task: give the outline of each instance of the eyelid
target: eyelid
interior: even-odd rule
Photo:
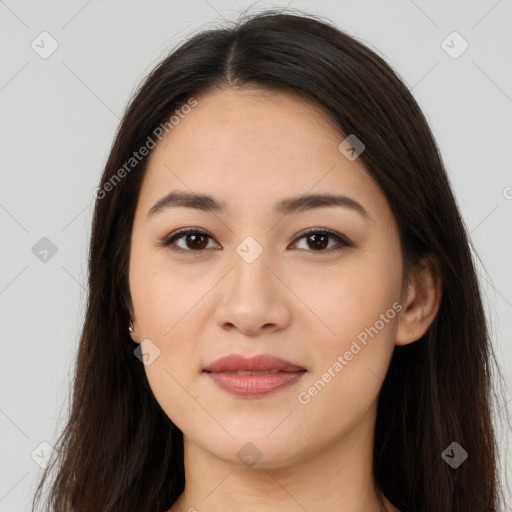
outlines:
[[[308,228],[300,232],[294,239],[292,243],[294,243],[310,233],[323,233],[331,236],[331,238],[337,238],[344,245],[348,247],[354,247],[355,245],[345,236],[338,232],[331,229],[320,227],[311,227],[313,228]],[[325,251],[307,251],[310,252],[329,252],[329,250]]]
[[[189,234],[198,234],[206,236],[214,240],[214,237],[204,230],[200,228],[188,227],[179,229],[173,232],[162,240],[156,243],[155,245],[169,248],[170,245],[176,240],[185,236]],[[173,252],[190,253],[201,253],[205,250],[198,251],[186,250],[179,248],[173,248],[169,250],[172,250]]]
[[[298,233],[291,243],[293,244],[300,240],[311,233],[322,233],[338,240],[338,242],[342,247],[316,251],[313,250],[304,252],[319,253],[329,253],[337,251],[347,247],[355,247],[354,243],[350,241],[347,237],[336,231],[327,228],[319,227],[310,227]],[[198,234],[203,235],[215,240],[213,236],[201,228],[188,227],[179,229],[167,236],[161,241],[157,242],[155,245],[169,248],[172,251],[178,253],[190,253],[201,254],[205,252],[205,248],[197,251],[178,248],[170,248],[170,246],[174,241],[183,237],[189,234]]]

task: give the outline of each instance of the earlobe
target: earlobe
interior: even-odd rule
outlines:
[[[411,269],[403,300],[403,309],[399,316],[396,338],[396,345],[405,345],[420,339],[427,331],[438,313],[442,296],[442,282],[440,266],[438,260],[432,255],[428,255],[423,260],[421,264]]]
[[[128,331],[133,342],[139,343],[140,342],[139,339],[138,334],[137,336],[136,331],[134,323],[132,319],[131,318],[129,323],[128,330]]]

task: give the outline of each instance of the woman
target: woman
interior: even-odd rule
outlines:
[[[97,191],[89,263],[89,301],[79,350],[70,420],[58,443],[59,456],[46,471],[59,464],[48,502],[53,511],[307,511],[496,512],[501,503],[493,423],[490,366],[494,361],[468,239],[433,136],[416,102],[392,69],[372,51],[325,20],[311,16],[268,12],[244,18],[233,27],[203,31],[181,45],[150,73],[127,108]]]

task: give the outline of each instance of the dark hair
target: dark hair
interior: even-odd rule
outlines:
[[[78,351],[69,420],[58,440],[57,451],[40,482],[32,503],[39,503],[42,486],[57,462],[59,467],[46,502],[55,512],[163,511],[171,506],[184,489],[183,433],[171,422],[154,397],[127,330],[132,306],[127,279],[132,226],[147,157],[113,184],[112,179],[133,155],[171,114],[194,95],[231,87],[256,88],[297,94],[323,108],[343,135],[355,134],[366,146],[359,158],[386,197],[399,226],[404,261],[410,266],[421,264],[423,258],[432,254],[438,261],[444,289],[439,312],[424,337],[406,346],[396,346],[379,395],[374,447],[374,480],[379,489],[403,512],[497,512],[501,499],[497,444],[492,419],[494,393],[492,363],[498,368],[491,344],[468,235],[460,215],[438,149],[423,113],[400,78],[379,55],[323,18],[295,11],[289,14],[273,10],[241,18],[230,25],[198,33],[180,45],[147,76],[134,95],[124,115],[105,167],[95,205],[89,257],[89,291],[87,309]],[[469,453],[469,459],[455,470],[443,460],[442,452],[455,440]]]

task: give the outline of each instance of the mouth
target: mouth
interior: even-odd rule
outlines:
[[[306,368],[281,358],[268,354],[259,355],[248,358],[238,354],[232,354],[220,358],[204,368],[204,372],[215,373],[223,372],[228,373],[244,371],[259,373],[260,372],[289,372],[306,371]]]
[[[247,398],[252,397],[261,397],[295,384],[307,371],[304,367],[295,364],[268,354],[247,358],[236,354],[223,357],[206,367],[203,371],[217,386],[231,394]]]
[[[257,371],[241,370],[233,371],[211,372],[206,371],[208,372],[206,373],[222,373],[226,374],[247,375],[266,375],[280,373],[281,371],[282,370],[274,369],[269,369],[271,370]]]

